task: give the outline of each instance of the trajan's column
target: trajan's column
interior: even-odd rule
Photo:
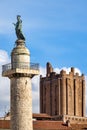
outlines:
[[[22,20],[21,20],[19,15],[17,15],[17,22],[15,25],[14,23],[15,27],[16,34],[18,39],[16,41],[16,47],[14,48],[13,49],[11,53],[11,63],[9,64],[3,65],[2,70],[2,76],[8,77],[10,79],[10,83],[11,105],[11,130],[33,130],[32,123],[32,98],[31,81],[32,77],[39,74],[39,68],[38,64],[31,64],[30,61],[30,53],[28,49],[26,48],[25,43],[25,36],[24,38],[21,28],[22,30]]]

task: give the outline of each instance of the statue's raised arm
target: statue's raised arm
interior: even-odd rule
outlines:
[[[25,38],[22,32],[22,20],[20,18],[22,17],[19,15],[17,15],[17,22],[15,23],[13,23],[15,27],[16,37],[17,35],[18,40],[25,40]]]

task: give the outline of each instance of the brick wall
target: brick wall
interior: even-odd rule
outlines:
[[[0,128],[5,129],[9,129],[10,127],[10,120],[0,120]]]
[[[71,70],[68,75],[67,72],[63,70],[58,74],[54,72],[53,71],[51,64],[46,64],[48,65],[47,68],[48,69],[47,72],[46,77],[44,77],[40,76],[40,112],[42,113],[46,113],[52,116],[57,115],[67,115],[84,117],[85,115],[85,78],[83,74],[82,75],[78,75],[80,74],[73,72],[76,70],[73,68],[71,68]]]

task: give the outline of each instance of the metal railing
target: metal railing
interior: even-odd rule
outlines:
[[[21,69],[28,69],[35,70],[39,70],[39,64],[37,63],[30,63],[30,64],[26,62],[23,62],[17,63],[16,62],[14,63],[11,64],[11,63],[3,65],[2,66],[2,72],[9,70],[18,68]]]

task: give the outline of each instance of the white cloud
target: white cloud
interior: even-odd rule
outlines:
[[[33,104],[33,112],[35,113],[36,112],[37,113],[38,112],[39,114],[40,110],[39,111],[40,106],[39,108],[40,105],[39,102],[40,104],[40,99],[39,92],[40,94],[39,88],[40,80],[40,76],[35,76],[32,80],[32,90]],[[40,75],[41,75],[45,76],[46,74],[46,69],[42,67],[40,67]]]
[[[0,65],[7,63],[10,61],[9,57],[7,52],[3,50],[0,50]]]
[[[39,112],[39,76],[35,76],[32,80],[32,98],[33,110],[34,114],[36,112]]]
[[[62,68],[60,69],[61,68],[56,68],[53,70],[57,73],[60,73],[61,70],[65,70],[68,75],[71,70],[70,66],[69,68],[65,67]],[[81,71],[77,68],[73,68],[75,69],[75,73],[79,73],[77,74],[81,75]]]
[[[10,96],[10,89],[9,86],[10,88],[10,83],[8,78],[4,77],[2,77],[2,65],[8,63],[9,63],[10,60],[6,51],[2,50],[0,50],[0,112],[1,114],[0,115],[3,116],[1,115],[6,113],[5,112],[8,106],[9,106]]]

